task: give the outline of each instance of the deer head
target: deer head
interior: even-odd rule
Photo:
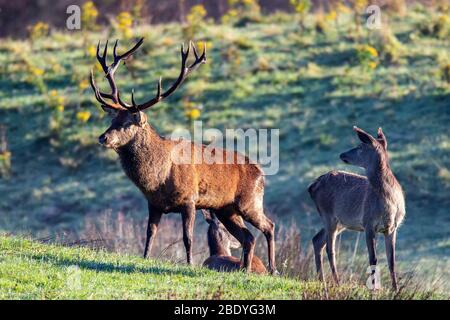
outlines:
[[[241,244],[227,231],[225,227],[218,219],[215,215],[206,210],[201,210],[206,222],[210,225],[209,226],[207,235],[208,239],[208,245],[210,249],[210,256],[219,254],[222,255],[230,256],[231,254],[230,248],[237,249],[235,248],[240,248]]]
[[[375,163],[379,163],[382,161],[387,160],[387,141],[381,127],[378,129],[377,140],[371,135],[367,133],[354,125],[353,129],[362,143],[355,148],[341,154],[340,159],[345,163],[361,167],[367,169],[371,167]]]
[[[206,46],[204,46],[202,55],[199,56],[194,45],[190,41],[187,50],[182,44],[181,51],[181,71],[176,81],[167,91],[163,91],[160,77],[155,97],[141,104],[136,103],[134,97],[134,90],[132,90],[131,99],[131,104],[126,103],[121,99],[120,94],[115,81],[114,74],[121,62],[126,60],[143,44],[143,37],[132,48],[123,54],[119,55],[117,53],[118,40],[114,43],[113,53],[114,61],[108,67],[107,60],[108,41],[106,42],[102,56],[100,53],[100,41],[97,47],[97,58],[103,70],[111,88],[111,93],[105,93],[100,91],[95,82],[93,71],[91,71],[90,82],[95,94],[96,99],[101,103],[101,106],[104,110],[113,114],[111,125],[99,138],[99,143],[106,147],[116,149],[129,143],[139,131],[143,130],[147,124],[147,117],[143,111],[151,107],[171,95],[177,89],[190,73],[200,65],[206,62]],[[191,46],[196,60],[188,66],[187,62]]]

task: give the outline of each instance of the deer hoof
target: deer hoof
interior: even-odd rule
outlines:
[[[280,276],[281,275],[279,271],[275,269],[276,270],[273,270],[269,273],[273,276]]]

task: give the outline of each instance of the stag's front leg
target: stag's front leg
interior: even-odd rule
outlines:
[[[183,240],[186,251],[187,263],[192,266],[192,251],[191,251],[193,235],[193,231],[195,220],[195,215],[196,211],[195,206],[193,203],[186,206],[182,212],[183,230]]]
[[[395,291],[399,290],[398,289],[396,273],[395,268],[395,256],[396,234],[396,230],[395,230],[391,233],[386,233],[385,236],[385,242],[387,259],[389,267],[392,282],[392,286]]]
[[[144,258],[147,258],[151,251],[153,241],[157,233],[158,227],[162,214],[163,213],[159,210],[154,208],[149,204],[148,203],[149,214],[147,230],[147,236],[145,246],[144,254]]]

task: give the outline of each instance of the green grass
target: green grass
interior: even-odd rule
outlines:
[[[312,281],[305,282],[279,277],[248,275],[242,272],[226,273],[219,273],[199,267],[191,267],[166,263],[154,260],[145,260],[136,256],[112,254],[102,251],[96,251],[85,248],[73,248],[43,244],[24,239],[1,236],[0,241],[0,299],[391,299],[395,298],[412,299],[430,299],[443,297],[432,293],[405,291],[397,295],[386,289],[374,294],[362,287],[353,284],[340,287],[330,287],[326,290],[322,284]]]
[[[308,18],[308,32],[301,33],[293,15],[266,16],[260,23],[241,28],[228,25],[205,24],[195,38],[211,42],[208,62],[187,80],[176,94],[148,111],[149,121],[162,134],[170,134],[174,128],[188,127],[183,108],[183,97],[204,106],[200,120],[205,128],[280,128],[280,172],[274,176],[268,176],[265,197],[266,208],[278,225],[294,220],[301,227],[303,243],[308,244],[321,223],[306,190],[313,179],[333,168],[359,171],[340,162],[338,155],[356,144],[357,140],[351,128],[355,124],[373,133],[381,125],[388,138],[392,168],[406,192],[407,217],[398,234],[398,256],[407,271],[414,268],[425,281],[438,277],[443,278],[441,290],[448,292],[450,288],[449,194],[450,142],[448,126],[450,122],[450,85],[441,77],[442,66],[450,61],[450,40],[421,35],[415,26],[420,22],[431,20],[437,13],[409,9],[407,17],[389,19],[389,28],[403,46],[398,61],[391,63],[383,57],[375,70],[369,72],[358,65],[355,52],[360,44],[373,44],[383,56],[379,31],[362,30],[361,38],[354,37],[351,19],[344,20],[337,29],[332,27],[326,34],[317,34],[312,27],[313,16]],[[86,78],[96,59],[87,55],[86,47],[116,36],[105,31],[85,34],[86,45],[80,32],[56,31],[49,37],[35,41],[2,39],[0,47],[0,122],[8,127],[8,143],[12,156],[12,171],[10,179],[0,179],[0,230],[39,237],[80,231],[84,228],[85,216],[98,216],[107,209],[143,220],[146,216],[147,205],[139,192],[123,174],[115,154],[97,145],[97,137],[110,125],[88,88],[80,94],[77,89],[80,79]],[[138,103],[155,94],[157,78],[163,75],[163,86],[167,88],[178,72],[179,60],[178,44],[185,40],[180,24],[152,26],[145,25],[133,30],[135,37],[145,36],[145,41],[133,64],[135,78],[123,65],[117,73],[118,83],[126,100],[134,87]],[[44,95],[26,80],[27,70],[16,51],[25,52],[34,65],[46,69],[43,78],[48,88],[56,90],[66,98],[62,131],[55,135],[49,128],[52,111]],[[87,123],[79,123],[74,116],[78,110],[89,110],[93,115]],[[133,43],[121,40],[119,51]],[[260,66],[264,60],[271,66],[268,70]],[[361,243],[360,256],[367,258]],[[104,86],[106,82],[98,76],[97,82]]]

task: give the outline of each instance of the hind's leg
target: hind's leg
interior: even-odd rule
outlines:
[[[336,226],[332,226],[334,227],[332,228],[327,231],[326,242],[326,246],[327,254],[334,281],[338,284],[339,284],[339,279],[336,267],[335,248],[335,243],[336,237],[339,232]]]
[[[386,253],[390,272],[392,284],[393,289],[396,291],[398,290],[397,280],[395,268],[395,254],[396,234],[396,230],[392,231],[394,232],[389,233],[385,233],[385,237]]]
[[[243,254],[244,258],[243,265],[247,272],[251,272],[251,263],[253,259],[254,253],[255,244],[255,240],[252,234],[246,227],[241,217],[232,210],[219,210],[215,212],[218,218],[229,232],[240,242],[243,248]]]
[[[321,282],[322,281],[324,280],[323,272],[322,255],[323,250],[326,244],[326,239],[327,237],[326,232],[324,228],[322,228],[312,239],[315,257],[315,261],[317,273]]]

